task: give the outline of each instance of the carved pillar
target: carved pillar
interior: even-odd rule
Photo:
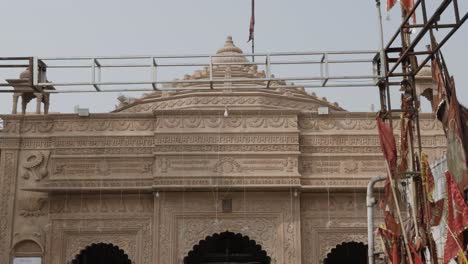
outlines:
[[[161,198],[160,196],[164,194],[157,192],[155,192],[153,198],[154,196],[153,220],[153,235],[152,239],[153,243],[153,263],[158,263],[159,261],[159,237],[160,217],[160,204]]]
[[[11,247],[13,223],[14,211],[14,202],[16,181],[18,150],[6,150],[2,149],[0,152],[0,263],[10,263],[9,254]]]

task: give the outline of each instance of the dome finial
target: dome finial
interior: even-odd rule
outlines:
[[[242,52],[242,50],[236,46],[235,46],[233,41],[232,36],[228,35],[226,40],[224,44],[223,48],[220,49],[215,53],[220,54],[234,54],[236,53],[241,54]]]

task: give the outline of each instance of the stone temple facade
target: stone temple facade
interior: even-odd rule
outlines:
[[[4,125],[0,135],[0,263],[30,263],[38,263],[34,257],[40,257],[45,264],[86,263],[79,260],[86,252],[104,245],[110,245],[136,264],[211,263],[241,263],[245,262],[189,261],[187,257],[207,254],[216,259],[216,252],[201,251],[210,239],[219,242],[223,234],[241,234],[231,236],[233,243],[251,243],[274,264],[320,264],[338,247],[347,243],[367,244],[365,192],[369,177],[386,174],[376,129],[375,113],[348,112],[337,105],[301,89],[264,89],[234,89],[236,85],[256,85],[255,81],[246,83],[225,83],[226,89],[153,92],[138,99],[123,99],[115,111],[82,117],[74,114],[22,115],[1,115]],[[440,156],[444,152],[446,141],[442,130],[432,115],[422,114],[421,131],[424,145],[430,157]],[[259,77],[265,74],[250,65],[225,65],[214,68],[213,76]],[[230,38],[217,54],[242,54]],[[185,81],[207,78],[207,69],[202,69],[184,77]],[[218,62],[245,62],[245,57],[217,57]],[[249,256],[238,252],[232,259]],[[318,108],[328,109],[328,113],[318,114]],[[200,84],[183,83],[189,88]]]

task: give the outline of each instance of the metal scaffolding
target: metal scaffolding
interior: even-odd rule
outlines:
[[[71,93],[94,92],[113,92],[167,90],[206,89],[226,88],[225,83],[232,83],[232,88],[270,88],[274,82],[274,88],[302,87],[306,88],[329,87],[364,87],[375,86],[378,79],[376,72],[372,70],[376,50],[361,50],[355,51],[298,52],[213,55],[196,54],[186,55],[138,56],[104,57],[24,57],[0,58],[0,69],[16,68],[33,69],[31,76],[27,82],[20,83],[16,82],[14,90],[11,82],[0,83],[0,92],[7,93],[14,92]],[[213,76],[216,67],[225,67],[227,66],[239,67],[252,66],[264,71],[263,77],[236,78],[225,76]],[[192,67],[205,68],[210,75],[206,78],[184,80],[159,77],[159,72],[168,69],[174,72],[186,72]],[[148,76],[135,81],[126,81],[118,80],[118,74],[108,74],[106,81],[102,77],[104,70],[123,70],[133,68]],[[229,57],[255,58],[254,62],[216,62],[216,58]],[[52,76],[57,72],[63,73],[75,80],[61,82],[47,79],[44,75]],[[273,75],[275,67],[279,66],[286,67],[287,73],[278,78]],[[305,72],[302,76],[292,75],[296,72]],[[238,85],[243,83],[255,83],[255,85]],[[183,84],[196,84],[194,88]],[[86,74],[75,74],[78,70]],[[294,70],[287,70],[288,67],[295,67]],[[18,79],[17,75],[9,79]]]

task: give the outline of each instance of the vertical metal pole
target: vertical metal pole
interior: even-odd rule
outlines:
[[[31,70],[32,74],[33,84],[36,88],[38,84],[39,69],[38,68],[38,59],[39,58],[35,57],[33,59],[33,69]]]
[[[381,4],[380,0],[376,0],[376,6],[378,18],[378,28],[379,34],[380,54],[381,72],[380,76],[383,80],[386,76],[387,70],[386,65],[387,67],[385,56],[384,38],[383,33],[382,15],[381,12]]]
[[[373,191],[374,185],[378,182],[383,181],[388,177],[384,176],[373,176],[367,186],[367,195],[366,199],[367,209],[367,214],[368,236],[368,264],[374,264],[375,262],[374,251],[374,229],[373,212],[373,208],[376,203],[376,199],[373,195],[374,189]]]
[[[210,85],[210,89],[213,89],[213,63],[212,56],[209,56],[209,71]]]
[[[268,81],[267,82],[266,88],[269,88],[271,81],[271,71],[270,67],[271,67],[270,59],[270,55],[268,53],[266,56],[266,77]]]
[[[254,57],[255,50],[255,46],[254,44],[255,38],[252,38],[251,44],[252,52],[252,62],[255,62],[255,55]]]
[[[152,84],[153,90],[157,90],[157,83],[156,85],[157,79],[157,71],[156,67],[157,65],[155,61],[154,57],[151,57],[151,72]]]

